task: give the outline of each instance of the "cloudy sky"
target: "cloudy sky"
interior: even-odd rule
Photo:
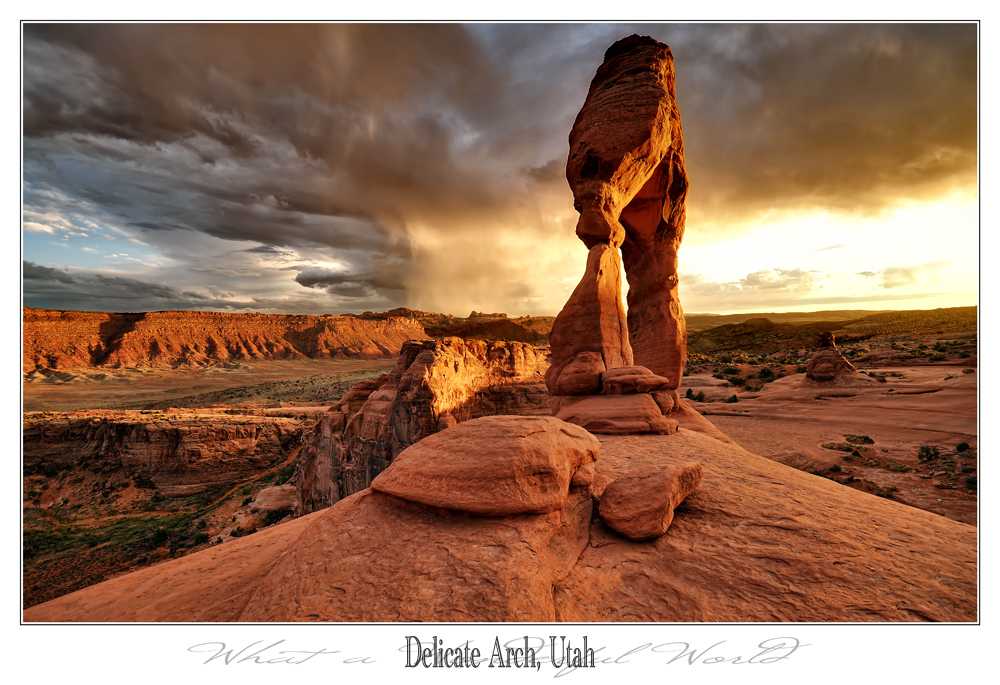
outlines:
[[[585,24],[67,25],[23,25],[23,304],[58,309],[129,311],[188,309],[320,314],[382,310],[398,306],[465,315],[472,309],[523,314],[556,314],[583,273],[586,250],[573,234],[576,216],[565,176],[568,133],[607,46],[630,33],[650,34],[673,48],[690,183],[687,230],[680,254],[682,303],[687,312],[787,311],[927,308],[976,304],[978,274],[977,155],[977,32],[975,24]]]

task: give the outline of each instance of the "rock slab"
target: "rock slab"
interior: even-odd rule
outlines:
[[[634,475],[617,479],[605,488],[600,500],[599,511],[601,517],[609,527],[630,540],[639,541],[654,539],[665,534],[673,521],[675,508],[699,487],[702,479],[702,466],[697,462],[686,462],[653,469]]]
[[[584,429],[551,417],[492,416],[472,420],[426,438],[406,449],[372,483],[373,490],[425,505],[493,517],[532,513],[537,514],[555,511],[565,506],[572,479],[579,468],[597,461],[601,443]]]

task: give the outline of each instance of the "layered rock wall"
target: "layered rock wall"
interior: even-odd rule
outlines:
[[[303,436],[303,448],[296,478],[299,491],[299,515],[319,510],[363,489],[406,447],[455,423],[490,414],[548,413],[548,400],[541,377],[548,364],[545,351],[519,342],[492,342],[447,338],[437,341],[411,341],[404,344],[396,368],[389,374],[359,382]]]
[[[89,416],[59,416],[25,421],[23,428],[23,458],[26,472],[46,468],[57,470],[64,466],[90,462],[104,462],[135,477],[149,479],[167,496],[187,495],[244,480],[293,449],[302,436],[302,424],[294,419],[276,417],[232,416],[178,418],[163,416],[154,418],[135,412],[126,412],[115,418],[97,418]]]
[[[43,310],[23,308],[23,369],[25,373],[47,369],[106,367],[113,368],[169,366],[263,359],[328,358],[372,358],[397,356],[405,340],[426,338],[423,327],[412,319],[394,318],[375,321],[343,316],[310,316],[250,314],[180,311],[137,314]]]

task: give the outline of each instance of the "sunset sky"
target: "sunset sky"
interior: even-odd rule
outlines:
[[[922,309],[976,304],[978,274],[977,117],[977,26],[973,24],[627,24],[23,25],[23,299],[25,306],[110,311],[189,309],[321,314],[382,310],[399,306],[464,315],[473,310],[556,315],[583,273],[586,251],[573,232],[577,215],[565,177],[568,133],[607,46],[632,32],[652,36],[673,48],[690,186],[687,229],[680,253],[681,301],[687,312],[802,311],[825,309]]]

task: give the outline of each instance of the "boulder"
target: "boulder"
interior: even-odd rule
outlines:
[[[506,516],[518,514],[552,512],[565,506],[572,479],[579,468],[597,460],[600,452],[600,443],[585,430],[552,417],[490,416],[463,423],[424,439],[403,451],[371,484],[373,490],[425,505],[486,516]]]
[[[584,351],[577,354],[569,364],[563,369],[555,383],[556,394],[563,395],[576,395],[599,394],[602,389],[602,375],[606,369],[602,355],[596,352]]]
[[[655,374],[647,368],[640,366],[627,366],[606,371],[602,376],[602,394],[625,394],[648,393],[661,389],[669,384],[669,379]]]
[[[698,461],[660,467],[618,479],[606,486],[600,499],[599,514],[606,524],[621,535],[633,541],[650,540],[664,535],[672,522],[675,508],[700,485],[702,478],[702,468]]]
[[[284,509],[292,509],[296,506],[297,500],[297,490],[294,484],[284,485],[266,488],[259,491],[256,496],[250,507],[251,511],[278,511]]]

